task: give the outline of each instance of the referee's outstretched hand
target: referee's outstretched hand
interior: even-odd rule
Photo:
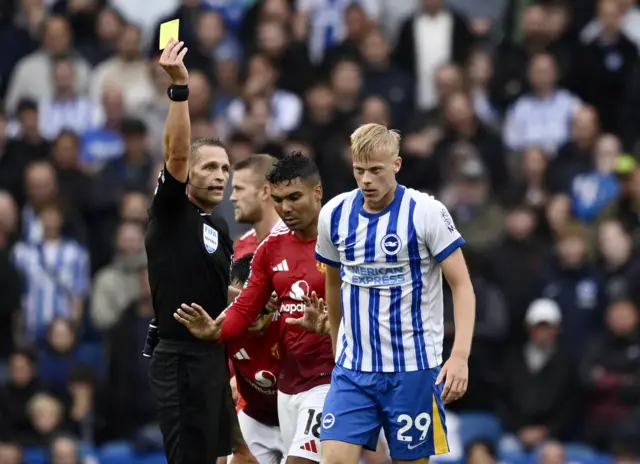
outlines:
[[[325,304],[322,298],[318,298],[316,293],[312,291],[311,297],[303,296],[303,302],[305,303],[305,307],[303,316],[298,318],[289,318],[285,320],[287,324],[299,326],[310,332],[314,332],[324,335],[329,335],[328,317]]]
[[[224,320],[224,314],[214,320],[209,315],[200,305],[193,303],[190,305],[182,304],[180,308],[174,313],[174,318],[188,329],[192,335],[199,339],[210,341],[216,341],[220,337],[222,321]]]
[[[445,383],[441,397],[445,404],[450,403],[461,398],[466,393],[468,382],[468,363],[466,359],[454,355],[449,358],[442,367],[440,372],[434,384],[439,385],[444,379]]]
[[[189,77],[187,69],[183,61],[188,49],[184,46],[184,42],[171,38],[163,51],[159,60],[160,65],[169,76],[172,84],[179,85],[187,85],[188,83]]]

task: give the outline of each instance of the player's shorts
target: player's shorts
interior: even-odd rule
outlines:
[[[260,464],[279,464],[284,461],[284,456],[286,454],[279,427],[266,425],[258,421],[247,415],[243,410],[238,413],[238,419],[242,434],[247,444],[250,451]]]
[[[320,385],[308,391],[292,395],[278,392],[278,414],[282,439],[288,456],[302,457],[313,461],[320,462],[321,449],[320,440],[320,432],[323,406],[329,390],[329,385]]]
[[[389,446],[391,458],[398,460],[413,460],[449,452],[444,410],[441,398],[443,384],[436,386],[435,381],[440,371],[440,367],[427,370],[399,373],[359,372],[336,366],[332,375],[331,387],[325,402],[321,434],[321,441],[333,440],[360,445],[369,450],[375,451],[381,427],[383,428]]]

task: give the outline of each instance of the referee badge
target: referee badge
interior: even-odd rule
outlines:
[[[219,240],[218,239],[218,232],[212,227],[206,224],[203,224],[203,239],[206,251],[210,254],[214,253],[217,249]]]

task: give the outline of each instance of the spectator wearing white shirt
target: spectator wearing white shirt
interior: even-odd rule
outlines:
[[[40,133],[45,139],[52,140],[63,130],[67,129],[79,134],[96,127],[96,107],[86,94],[77,93],[76,74],[73,59],[66,54],[53,58],[52,72],[53,94],[50,98],[44,98],[39,101],[39,127]]]
[[[118,44],[118,53],[114,56],[101,64],[95,69],[91,77],[90,94],[92,101],[99,102],[107,86],[119,89],[122,93],[124,98],[125,110],[128,115],[137,115],[141,107],[154,97],[153,82],[149,65],[142,55],[142,36],[141,29],[136,26],[130,24],[125,26]]]
[[[635,0],[617,0],[621,10],[622,16],[620,23],[620,29],[636,46],[640,51],[640,7],[637,6]],[[601,18],[596,17],[580,32],[580,40],[586,44],[590,43],[600,36],[605,28]]]
[[[572,118],[581,105],[580,100],[567,90],[557,88],[558,73],[556,60],[550,53],[538,53],[531,58],[529,66],[528,80],[532,91],[517,99],[508,112],[505,123],[503,136],[505,145],[510,149],[516,151],[522,150],[529,146],[538,146],[554,157],[557,149],[570,139]]]
[[[37,101],[53,97],[53,84],[51,79],[54,56],[69,53],[75,69],[75,91],[82,93],[87,89],[90,69],[86,61],[79,56],[71,55],[71,33],[68,20],[61,16],[51,16],[44,25],[42,48],[19,61],[14,70],[8,89],[6,97],[6,109],[9,114],[13,114],[18,106],[18,102],[23,99],[30,99]]]

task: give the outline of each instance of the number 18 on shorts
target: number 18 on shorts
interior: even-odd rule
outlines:
[[[444,410],[441,400],[442,385],[434,386],[440,368],[419,371],[398,373],[356,372],[336,365],[332,378],[332,382],[324,406],[321,433],[321,441],[334,440],[361,445],[370,450],[376,449],[380,429],[383,428],[389,445],[391,457],[397,460],[412,460],[434,455],[444,454],[449,452],[446,434],[446,426]]]

